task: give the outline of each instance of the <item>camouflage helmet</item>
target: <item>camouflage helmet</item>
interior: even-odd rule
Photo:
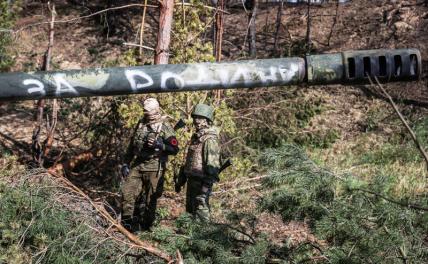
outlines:
[[[201,104],[197,104],[194,108],[191,115],[192,117],[199,116],[204,117],[213,122],[214,118],[213,117],[214,112],[214,108],[208,105],[199,103]]]

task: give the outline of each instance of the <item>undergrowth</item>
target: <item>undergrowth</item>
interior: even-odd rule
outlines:
[[[339,142],[330,149],[311,149],[309,154],[312,159],[316,160],[318,164],[329,167],[334,171],[338,173],[352,173],[357,175],[361,178],[370,181],[374,175],[383,175],[389,179],[388,181],[393,182],[392,189],[397,196],[406,195],[417,195],[425,192],[426,180],[425,180],[428,175],[425,163],[420,152],[404,127],[395,119],[392,126],[394,129],[388,134],[383,136],[382,131],[372,131],[359,134],[356,138],[349,139],[345,142]],[[422,115],[421,117],[417,116],[410,124],[423,148],[428,149],[428,118]],[[380,122],[377,122],[378,126],[386,126]]]
[[[1,155],[0,160],[1,164],[0,173],[0,263],[5,264],[50,263],[62,264],[75,263],[133,263],[134,258],[123,253],[128,249],[126,245],[117,242],[110,236],[106,236],[101,230],[106,227],[93,211],[92,207],[64,189],[48,176],[40,172],[29,172],[19,165],[13,156]]]
[[[14,1],[0,0],[0,71],[6,71],[13,65],[14,61],[13,57],[8,49],[12,42],[12,32],[11,30],[16,18],[16,12],[19,7],[19,1]]]
[[[164,249],[172,254],[179,250],[183,255],[184,263],[265,263],[269,257],[270,247],[269,243],[263,235],[257,234],[250,232],[237,223],[247,220],[244,215],[232,214],[228,217],[228,223],[206,223],[195,221],[190,215],[185,213],[180,216],[175,222],[174,230],[163,227],[158,227],[154,229],[152,233],[145,233],[141,236],[145,239],[149,239],[157,241]]]
[[[339,175],[319,166],[306,155],[303,150],[293,145],[286,145],[281,148],[267,151],[262,157],[262,163],[270,169],[269,176],[264,183],[265,188],[274,190],[262,200],[261,207],[266,210],[280,214],[284,221],[297,220],[303,220],[309,223],[312,231],[322,243],[312,244],[299,254],[294,256],[293,263],[298,263],[304,259],[313,259],[321,257],[323,263],[424,263],[428,257],[427,233],[428,225],[428,205],[427,193],[421,194],[416,197],[410,193],[398,197],[394,195],[394,191],[396,182],[387,174],[377,174],[372,176],[370,180],[364,180],[349,173]]]

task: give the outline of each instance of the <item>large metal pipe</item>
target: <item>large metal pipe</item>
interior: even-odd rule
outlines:
[[[253,60],[232,62],[142,66],[138,67],[94,69],[25,73],[6,73],[0,74],[0,100],[5,101],[35,99],[119,95],[149,93],[192,91],[218,89],[264,87],[294,85],[307,82],[312,85],[321,84],[356,83],[364,83],[368,81],[367,75],[373,75],[384,81],[406,81],[417,80],[421,74],[421,56],[419,51],[415,49],[401,49],[397,50],[380,50],[352,51],[339,53],[307,56],[305,59],[296,57],[292,58]]]

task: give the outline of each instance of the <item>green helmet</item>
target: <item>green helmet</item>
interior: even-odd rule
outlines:
[[[208,105],[199,103],[195,106],[191,115],[192,117],[197,116],[205,117],[206,118],[212,122],[213,122],[213,118],[214,108]]]

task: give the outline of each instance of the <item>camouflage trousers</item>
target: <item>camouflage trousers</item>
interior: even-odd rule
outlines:
[[[212,186],[204,186],[208,187],[208,191],[203,193],[203,187],[204,185],[202,180],[201,179],[189,177],[187,182],[186,199],[186,211],[191,214],[195,216],[198,220],[203,221],[210,221],[210,216],[209,197],[211,192]]]
[[[158,198],[161,197],[164,186],[164,171],[157,172],[155,171],[143,171],[137,167],[132,169],[129,176],[127,177],[122,186],[122,221],[125,227],[132,231],[137,231],[141,228],[144,230],[148,230],[153,224],[155,220],[157,203]]]

